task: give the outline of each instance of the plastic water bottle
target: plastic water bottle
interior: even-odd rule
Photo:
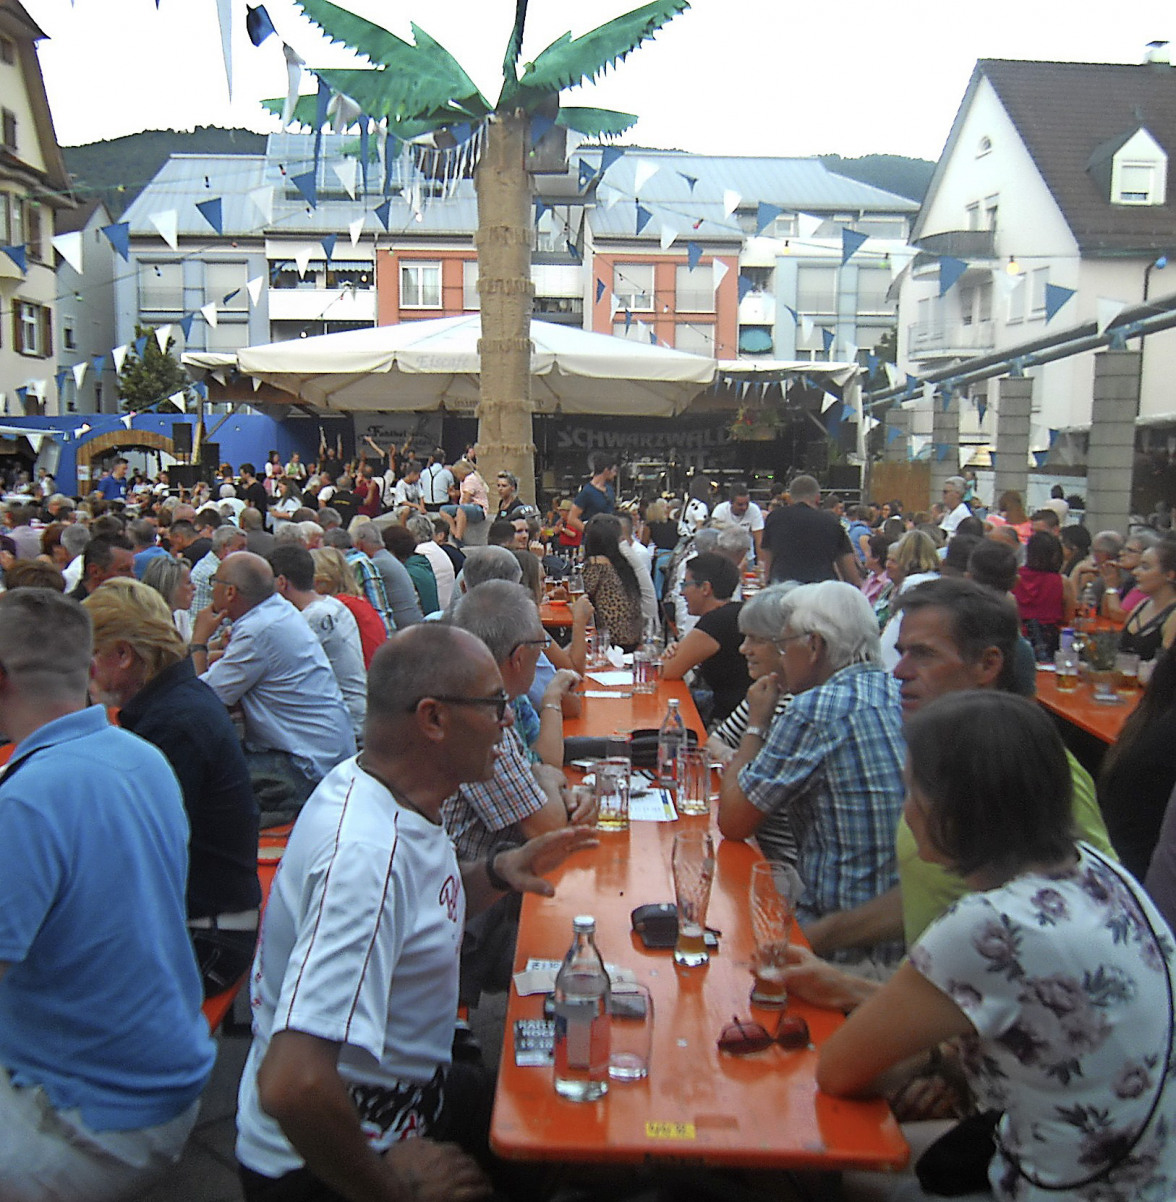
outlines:
[[[596,1101],[607,1092],[610,1048],[609,979],[595,942],[595,919],[591,916],[576,916],[573,921],[573,943],[556,977],[554,989],[554,1087],[559,1095],[573,1101]]]
[[[670,698],[667,712],[659,731],[657,769],[659,781],[664,785],[672,785],[676,778],[677,759],[679,750],[687,745],[686,729],[680,710],[678,698]]]

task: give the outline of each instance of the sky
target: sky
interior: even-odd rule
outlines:
[[[566,103],[623,109],[641,117],[625,142],[701,153],[780,156],[894,154],[937,160],[977,57],[1138,63],[1151,39],[1176,39],[1176,6],[1169,0],[1133,0],[1110,7],[1084,0],[992,0],[972,10],[945,6],[941,0],[844,0],[836,5],[777,0],[694,0],[694,4],[596,85],[563,94]],[[286,65],[276,37],[254,49],[245,34],[245,0],[158,0],[97,0],[23,0],[50,40],[40,43],[40,58],[60,144],[77,145],[145,130],[217,125],[266,131],[277,127],[257,101],[286,94]],[[341,4],[407,37],[414,18],[458,59],[492,103],[501,81],[501,63],[515,0],[340,0]],[[569,29],[577,36],[637,5],[635,0],[530,0],[524,61]],[[263,0],[278,33],[312,65],[342,65],[346,57],[301,16],[293,0]],[[229,99],[217,14],[218,3],[232,5],[233,91]]]

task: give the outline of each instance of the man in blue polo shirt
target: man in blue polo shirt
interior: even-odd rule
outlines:
[[[0,781],[0,1196],[5,1202],[96,1201],[136,1195],[180,1156],[215,1056],[201,1004],[200,981],[184,919],[188,829],[178,782],[159,749],[109,724],[103,707],[85,708],[92,642],[90,618],[78,603],[49,589],[27,589],[0,595],[0,728],[17,744]]]
[[[124,458],[117,459],[111,474],[100,479],[97,485],[97,490],[106,501],[125,500],[128,489],[128,482],[126,478],[128,467],[128,461]]]

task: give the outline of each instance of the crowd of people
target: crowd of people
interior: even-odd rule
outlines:
[[[564,775],[563,719],[581,712],[580,684],[594,646],[656,653],[665,679],[688,681],[721,774],[718,829],[795,868],[805,884],[797,915],[812,951],[795,950],[789,986],[797,995],[853,1014],[821,1051],[820,1084],[831,1093],[884,1092],[904,1122],[991,1111],[979,1197],[1164,1198],[1176,1190],[1176,1092],[1169,1087],[1176,906],[1176,738],[1176,540],[1141,527],[1088,534],[1059,497],[1029,515],[1015,492],[983,510],[968,479],[952,477],[927,512],[824,495],[813,476],[796,476],[760,506],[738,481],[719,499],[699,474],[680,497],[620,506],[613,458],[594,453],[583,488],[541,515],[506,471],[487,486],[471,448],[455,461],[370,445],[380,460],[244,463],[193,495],[134,478],[120,459],[83,499],[41,487],[8,505],[0,545],[0,722],[10,758],[0,782],[0,1147],[0,1196],[17,1199],[124,1197],[158,1177],[184,1145],[214,1054],[198,1005],[251,973],[254,1034],[240,1089],[238,1155],[246,1197],[261,1200],[540,1196],[485,1147],[492,1079],[455,1030],[457,1008],[508,986],[521,891],[551,892],[543,876],[591,838],[592,806]],[[1153,669],[1140,702],[1094,780],[1029,698],[1069,626],[1097,615],[1121,628],[1120,644]],[[578,584],[567,643],[553,641],[539,618],[546,577]],[[260,830],[294,822],[265,913],[255,865]]]

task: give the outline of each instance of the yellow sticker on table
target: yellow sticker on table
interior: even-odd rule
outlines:
[[[696,1136],[696,1129],[694,1123],[646,1121],[645,1126],[645,1133],[647,1138],[652,1139],[675,1140],[694,1140]]]

